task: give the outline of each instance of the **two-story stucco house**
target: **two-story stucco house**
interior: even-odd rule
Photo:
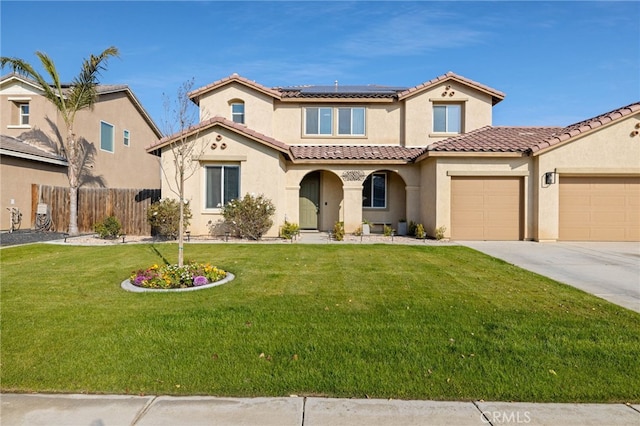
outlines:
[[[64,136],[65,126],[54,105],[43,96],[42,90],[35,81],[12,72],[0,78],[0,152],[1,158],[0,229],[9,228],[8,207],[18,207],[23,215],[23,227],[29,227],[29,218],[33,217],[31,184],[39,184],[68,187],[67,164],[60,141]],[[88,154],[82,186],[94,186],[112,188],[160,188],[160,163],[158,157],[147,152],[144,147],[161,139],[162,134],[128,86],[124,85],[99,85],[97,89],[99,97],[93,108],[81,111],[76,115],[74,131],[82,138]]]
[[[446,227],[445,237],[461,240],[640,240],[640,136],[640,102],[567,127],[492,127],[492,108],[506,97],[502,92],[461,76],[450,72],[414,87],[366,86],[304,86],[269,88],[235,74],[189,93],[200,109],[200,122],[187,131],[200,147],[194,159],[200,170],[186,182],[186,196],[192,207],[191,233],[205,235],[221,220],[220,207],[229,200],[247,193],[263,194],[276,204],[276,217],[269,235],[275,236],[285,220],[298,223],[302,229],[330,230],[338,220],[344,222],[346,232],[353,232],[366,220],[375,224],[390,224],[394,229],[400,219],[422,223],[431,236],[438,227]],[[161,151],[163,167],[172,175],[172,161],[168,151],[180,134],[162,139],[146,149],[150,152]],[[168,196],[167,183],[163,182],[163,195]]]

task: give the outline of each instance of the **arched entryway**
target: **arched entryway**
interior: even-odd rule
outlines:
[[[306,174],[300,183],[299,198],[299,225],[302,230],[327,230],[332,229],[335,222],[340,221],[343,198],[343,194],[342,181],[334,173],[322,170],[316,170]]]
[[[407,220],[407,197],[405,180],[396,172],[388,170],[378,170],[369,174],[363,182],[362,207],[362,215],[363,219],[373,224],[374,231],[381,232],[385,224],[396,230],[398,229],[398,223],[402,220]]]

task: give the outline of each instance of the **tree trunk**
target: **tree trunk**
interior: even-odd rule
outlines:
[[[184,203],[182,197],[179,202],[179,223],[178,244],[179,248],[178,259],[178,266],[181,267],[184,265]]]
[[[78,201],[79,173],[77,147],[73,132],[70,125],[67,129],[68,136],[67,141],[66,153],[68,163],[67,170],[67,174],[70,186],[69,197],[70,206],[69,207],[69,225],[68,234],[71,236],[75,236],[79,234],[77,221],[78,217]]]
[[[178,260],[178,266],[181,267],[184,265],[184,178],[183,165],[181,164],[180,174],[179,191],[179,219],[178,242],[179,247]]]
[[[70,186],[69,197],[70,206],[69,213],[70,211],[69,221],[69,225],[68,234],[71,236],[75,236],[79,234],[78,226],[77,221],[78,213],[77,209],[78,203],[77,201],[78,197],[78,188],[74,186]]]

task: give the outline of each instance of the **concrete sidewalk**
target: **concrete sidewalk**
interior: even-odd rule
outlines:
[[[541,425],[634,425],[640,424],[640,405],[610,404],[554,404],[490,402],[407,401],[403,400],[335,399],[311,397],[245,398],[93,395],[1,394],[0,424],[4,425],[91,426],[134,425],[138,426],[201,425],[320,426],[352,425],[356,426],[459,425],[491,425],[514,424]]]

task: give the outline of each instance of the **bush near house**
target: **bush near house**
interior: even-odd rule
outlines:
[[[281,228],[280,236],[283,238],[291,240],[293,237],[298,235],[300,231],[300,226],[296,223],[291,223],[285,220],[284,224]]]
[[[241,237],[253,240],[260,240],[263,234],[267,232],[273,224],[271,217],[275,214],[275,207],[271,200],[262,195],[255,196],[247,193],[242,199],[235,199],[226,204],[222,209],[222,213],[226,225],[237,234]]]
[[[159,236],[172,239],[177,239],[179,231],[179,201],[174,199],[165,199],[152,204],[147,211],[147,219],[152,228],[152,233]],[[192,214],[188,203],[184,203],[184,228],[186,229],[189,225]]]
[[[103,221],[99,222],[94,225],[94,229],[100,238],[105,239],[114,239],[121,235],[122,231],[122,227],[120,221],[114,216],[107,216]]]

